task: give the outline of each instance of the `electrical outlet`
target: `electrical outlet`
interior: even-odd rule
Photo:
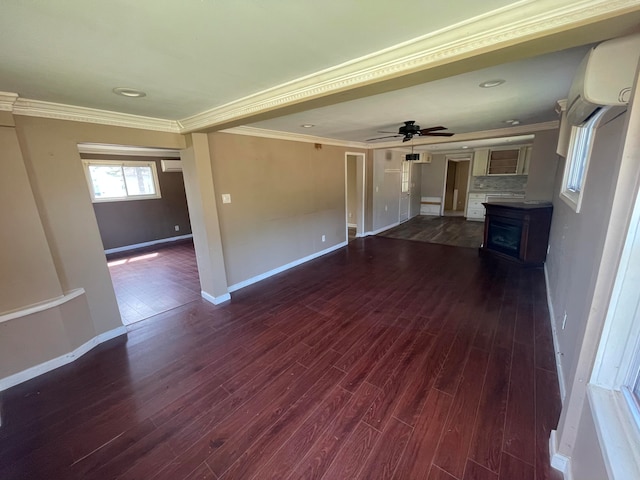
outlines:
[[[180,229],[179,225],[175,225],[174,228],[176,232],[180,230]]]
[[[385,211],[388,211],[388,207],[389,206],[385,205]]]
[[[326,236],[324,235],[323,234],[321,238],[322,242],[325,242],[326,240]]]
[[[231,203],[231,195],[229,194],[222,194],[222,201],[224,204],[228,204]]]
[[[566,325],[567,318],[567,314],[565,310],[562,323],[562,330],[564,330]]]

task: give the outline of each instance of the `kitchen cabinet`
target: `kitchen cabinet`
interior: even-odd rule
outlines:
[[[479,149],[475,151],[473,160],[472,175],[475,176],[485,176],[487,173],[487,168],[489,153],[489,149]]]
[[[528,175],[530,159],[531,159],[532,145],[518,147],[501,147],[490,149],[479,149],[475,151],[473,161],[472,176],[492,176],[515,175]]]
[[[487,202],[503,202],[524,201],[524,195],[505,192],[488,192],[486,193],[469,193],[467,207],[466,216],[467,220],[478,221],[484,221],[485,217],[485,208],[483,204]]]
[[[482,203],[486,202],[486,194],[470,193],[468,196],[468,202],[467,207],[466,218],[469,220],[483,221],[485,216],[485,209]]]

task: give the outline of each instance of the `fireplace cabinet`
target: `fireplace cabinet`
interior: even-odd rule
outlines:
[[[515,202],[493,203],[483,203],[486,209],[484,240],[479,252],[483,255],[492,256],[516,262],[524,266],[541,266],[545,263],[553,206],[549,203],[533,203]]]

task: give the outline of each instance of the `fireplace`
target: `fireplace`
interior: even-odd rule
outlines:
[[[481,254],[497,257],[517,262],[526,266],[543,266],[546,257],[552,210],[551,203],[499,202],[501,203],[484,203],[486,209],[484,243],[480,250]]]
[[[515,225],[504,222],[494,218],[489,224],[488,228],[487,243],[487,248],[517,257],[520,251],[520,247],[522,230],[522,225],[518,224]]]

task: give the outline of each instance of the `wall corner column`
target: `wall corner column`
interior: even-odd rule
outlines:
[[[221,303],[230,299],[227,282],[226,270],[224,260],[211,163],[208,135],[203,133],[192,133],[187,138],[187,148],[181,152],[186,194],[192,228],[194,244],[203,298],[215,304]]]

